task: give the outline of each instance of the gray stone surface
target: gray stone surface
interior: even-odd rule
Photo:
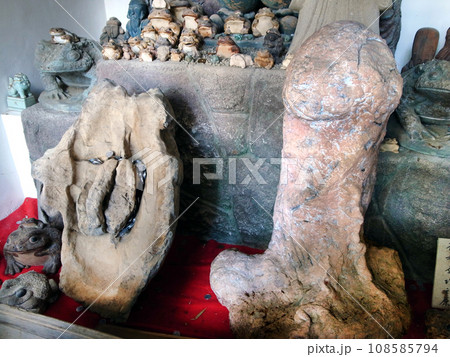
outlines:
[[[419,153],[400,147],[399,153],[385,152],[380,153],[377,169],[378,173],[372,201],[366,214],[364,230],[367,238],[379,245],[389,247],[398,250],[406,277],[421,282],[432,282],[434,273],[437,239],[441,237],[450,237],[450,208],[447,194],[450,190],[450,163],[448,159]],[[390,128],[397,126],[391,117]]]
[[[26,140],[30,155],[31,162],[33,162],[42,156],[43,156],[46,150],[55,147],[59,142],[66,131],[75,121],[79,114],[74,112],[68,113],[47,109],[42,106],[42,104],[37,104],[22,111],[21,116]]]
[[[135,61],[104,61],[97,66],[97,75],[99,79],[107,78],[122,86],[130,93],[141,93],[151,88],[159,88],[171,103],[179,124],[176,139],[184,165],[184,180],[181,197],[181,213],[196,197],[200,197],[199,202],[182,217],[178,232],[196,234],[205,239],[215,239],[222,242],[246,245],[265,249],[270,239],[272,228],[272,218],[267,212],[272,213],[279,178],[280,166],[269,162],[271,157],[279,158],[282,144],[282,88],[286,73],[281,70],[270,70],[167,62],[142,63]],[[203,173],[216,171],[213,165],[201,166],[201,185],[193,184],[193,158],[224,158],[223,180],[206,180]],[[262,158],[266,158],[259,171],[266,184],[259,184],[245,165],[243,158],[249,159],[248,166]],[[236,183],[229,183],[229,159],[236,159],[237,170]],[[258,206],[252,197],[262,204],[266,212]],[[242,183],[248,174],[251,181]]]

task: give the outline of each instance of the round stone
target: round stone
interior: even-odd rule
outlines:
[[[258,6],[259,0],[219,0],[219,3],[224,7],[230,10],[236,11],[240,11],[244,13],[250,12],[256,10],[257,6]]]
[[[277,9],[286,8],[290,6],[291,0],[261,0],[263,4],[272,9]]]
[[[298,19],[294,16],[290,15],[282,18],[281,17],[280,24],[280,31],[282,34],[289,35],[293,35],[295,32],[297,24]]]

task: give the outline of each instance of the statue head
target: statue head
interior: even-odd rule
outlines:
[[[115,17],[111,17],[107,22],[105,28],[105,30],[110,38],[117,38],[121,32],[120,33],[121,24],[120,20]]]
[[[147,3],[143,0],[131,0],[129,4],[127,16],[128,19],[136,21],[141,21],[147,17],[148,15],[148,8]]]

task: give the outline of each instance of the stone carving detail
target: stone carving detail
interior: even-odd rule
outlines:
[[[24,218],[21,222],[17,230],[10,234],[3,250],[3,253],[7,263],[5,275],[13,275],[19,273],[24,268],[32,266],[44,266],[43,273],[56,274],[61,265],[60,257],[61,245],[61,231],[42,222],[33,218]]]
[[[9,77],[8,94],[8,96],[15,97],[19,97],[23,99],[27,98],[27,97],[31,96],[31,94],[30,90],[31,84],[28,78],[25,74],[21,73],[17,73],[13,78]]]
[[[386,248],[367,248],[360,236],[364,213],[371,198],[379,146],[383,140],[388,117],[399,103],[402,82],[390,50],[379,36],[366,30],[361,24],[349,22],[337,22],[324,27],[305,42],[295,55],[288,70],[283,96],[286,109],[284,120],[283,157],[295,160],[295,164],[283,162],[281,171],[286,173],[286,182],[280,182],[274,213],[274,230],[269,247],[264,254],[250,256],[234,251],[223,252],[213,262],[211,268],[211,285],[220,302],[229,309],[231,326],[238,337],[370,338],[399,337],[409,324],[409,314],[401,266],[396,252]]]
[[[407,135],[403,135],[403,133],[398,133],[399,141],[401,145],[415,151],[440,156],[450,156],[450,149],[448,131],[448,126],[450,123],[450,62],[445,60],[432,60],[414,67],[403,73],[404,82],[403,93],[399,106],[396,112],[400,123]]]
[[[66,42],[54,43],[54,41],[47,41],[43,40],[38,43],[35,54],[35,59],[36,65],[40,73],[44,88],[39,98],[39,102],[43,104],[46,108],[70,112],[81,110],[81,106],[88,94],[96,78],[95,65],[102,57],[101,51],[93,41],[83,38],[79,39],[76,35],[71,34],[70,38]],[[70,35],[62,35],[63,38]],[[51,33],[56,29],[51,29]],[[69,33],[65,29],[65,33]]]
[[[1,287],[0,292],[0,303],[15,307],[36,313],[43,313],[49,304],[53,303],[57,299],[59,291],[56,282],[52,279],[47,279],[47,277],[34,271],[30,271],[17,277],[17,278],[5,281]]]
[[[172,110],[159,90],[152,90],[138,96],[129,97],[122,87],[116,87],[106,80],[93,88],[78,120],[64,135],[59,144],[33,164],[33,177],[42,184],[39,200],[40,208],[51,222],[61,215],[64,223],[61,258],[63,267],[60,276],[60,288],[69,296],[85,304],[95,303],[92,309],[107,317],[118,319],[126,318],[136,298],[159,268],[172,242],[178,208],[178,199],[181,171],[177,148],[172,136]]]
[[[111,17],[107,22],[105,27],[103,29],[102,33],[100,37],[100,44],[103,46],[107,44],[112,41],[117,45],[123,45],[125,42],[125,32],[121,26],[120,20],[115,17]]]

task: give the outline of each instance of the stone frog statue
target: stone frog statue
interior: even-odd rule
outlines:
[[[55,43],[51,41],[42,40],[38,43],[35,54],[35,64],[40,73],[44,89],[38,100],[46,107],[52,109],[71,112],[81,110],[81,106],[95,81],[96,77],[95,64],[102,59],[101,50],[96,43],[85,38],[79,38],[79,41],[70,41],[66,43]]]
[[[61,231],[46,224],[39,220],[32,218],[28,218],[21,221],[19,228],[10,234],[4,247],[3,252],[7,264],[5,272],[5,275],[13,275],[22,271],[25,267],[34,266],[44,266],[43,273],[53,274],[57,272],[61,265],[60,255],[61,247]]]
[[[12,97],[15,97],[26,98],[31,95],[30,90],[31,84],[28,78],[25,74],[21,73],[17,73],[13,78],[9,77],[8,95]]]
[[[34,271],[30,271],[17,277],[17,278],[8,280],[4,282],[0,289],[0,303],[15,307],[36,313],[43,313],[49,304],[53,303],[57,299],[59,290],[56,282],[52,279],[47,279],[47,277]]]
[[[437,136],[427,125],[436,125],[441,126],[450,124],[450,62],[443,60],[433,60],[414,67],[402,74],[404,81],[402,98],[396,112],[400,123],[403,128],[407,133],[412,141],[416,141],[433,139]]]

